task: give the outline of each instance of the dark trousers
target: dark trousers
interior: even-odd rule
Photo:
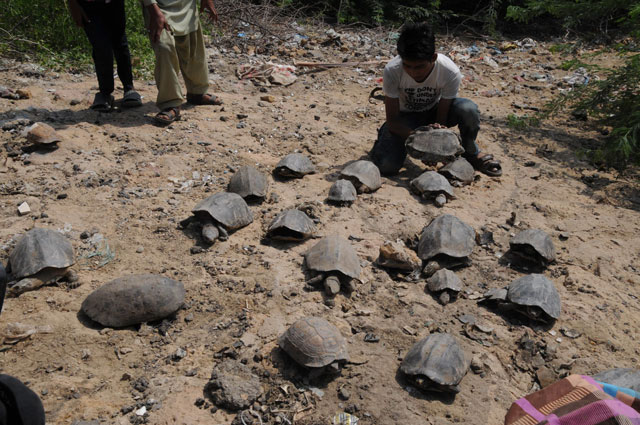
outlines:
[[[378,167],[382,175],[390,175],[397,174],[404,162],[407,154],[405,146],[405,140],[399,136],[390,132],[385,122],[378,132],[378,137],[369,154],[372,160]],[[461,138],[461,143],[465,151],[465,155],[477,155],[479,149],[475,141],[479,130],[479,113],[477,105],[469,99],[457,98],[452,102],[447,119],[447,127],[458,126]],[[436,122],[436,116],[437,108],[433,108],[429,111],[421,112],[401,113],[400,118],[409,128],[413,129]]]
[[[112,0],[109,4],[102,1],[89,2],[80,0],[80,4],[90,21],[84,25],[85,32],[92,46],[92,53],[99,85],[99,91],[108,96],[114,91],[113,62],[114,56],[117,64],[117,72],[125,91],[133,89],[133,79],[130,53],[125,30],[125,9],[124,0]]]

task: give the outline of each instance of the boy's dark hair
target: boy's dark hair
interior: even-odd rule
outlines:
[[[421,23],[409,23],[404,25],[399,36],[397,44],[397,49],[398,53],[402,59],[413,60],[431,60],[435,52],[435,38],[430,25],[423,22]]]

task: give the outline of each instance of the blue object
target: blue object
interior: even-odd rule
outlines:
[[[598,381],[595,381],[599,384],[603,386],[603,391],[607,394],[615,398],[618,392],[621,392],[635,398],[640,398],[640,393],[630,389],[616,386],[614,385]]]

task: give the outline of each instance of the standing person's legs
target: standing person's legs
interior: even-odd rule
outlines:
[[[192,32],[183,37],[176,37],[176,46],[180,67],[185,83],[188,97],[191,95],[202,95],[206,93],[209,86],[207,65],[203,34],[200,26],[197,31]]]
[[[90,21],[85,23],[84,30],[92,46],[92,55],[94,62],[99,88],[99,92],[94,100],[92,108],[107,109],[111,107],[112,99],[111,94],[114,90],[113,69],[113,54],[109,34],[109,22],[105,20],[105,4],[98,2],[83,2],[79,3]]]
[[[156,57],[155,69],[154,73],[158,92],[156,103],[159,109],[162,111],[169,108],[176,108],[180,106],[184,100],[181,89],[178,74],[180,66],[176,49],[176,39],[183,38],[178,36],[174,37],[169,31],[163,30],[157,43],[151,43]]]
[[[132,67],[131,62],[131,57],[126,34],[126,22],[125,5],[124,0],[113,0],[107,5],[108,13],[108,20],[111,24],[109,28],[110,30],[110,39],[117,66],[117,73],[123,85],[125,93],[134,88],[133,83]]]
[[[378,131],[378,137],[374,145],[369,154],[372,160],[378,167],[382,175],[392,175],[397,174],[403,165],[407,154],[405,146],[405,140],[399,136],[394,134],[389,131],[386,121]],[[414,113],[402,114],[401,118],[406,125],[412,129],[428,124],[432,114],[428,112]]]

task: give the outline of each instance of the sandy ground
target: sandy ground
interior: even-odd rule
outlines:
[[[4,62],[0,78],[8,87],[29,89],[33,97],[22,100],[0,99],[0,111],[3,123],[21,116],[51,124],[65,140],[53,152],[22,154],[19,127],[0,132],[4,147],[0,152],[0,259],[5,263],[19,235],[36,226],[62,230],[75,248],[80,287],[49,286],[6,300],[0,326],[18,322],[34,326],[50,325],[51,333],[38,333],[17,343],[2,345],[0,370],[24,380],[42,399],[51,425],[96,420],[103,424],[225,424],[233,422],[236,412],[195,405],[215,365],[227,357],[243,360],[259,377],[265,394],[254,405],[265,423],[328,424],[338,412],[351,411],[364,424],[499,424],[513,400],[569,373],[591,374],[612,367],[637,367],[640,283],[640,192],[636,178],[595,169],[576,156],[577,148],[592,145],[599,135],[568,116],[560,116],[538,128],[517,132],[506,125],[508,113],[523,114],[514,104],[540,107],[558,91],[557,81],[568,73],[557,68],[562,58],[550,53],[547,44],[539,44],[534,51],[509,51],[509,61],[495,68],[480,60],[458,61],[466,77],[460,94],[477,102],[482,112],[481,147],[502,160],[504,174],[500,179],[479,175],[472,185],[456,189],[457,198],[439,209],[411,194],[407,183],[426,167],[410,159],[399,176],[385,179],[377,193],[361,195],[351,207],[341,208],[324,203],[329,187],[345,164],[365,157],[384,118],[382,103],[367,101],[382,67],[350,67],[300,74],[294,85],[262,89],[234,76],[235,65],[248,61],[244,45],[239,53],[211,49],[212,89],[224,99],[224,107],[184,107],[182,120],[165,129],[152,125],[156,90],[153,82],[136,82],[145,102],[141,108],[105,114],[88,110],[96,87],[95,76],[45,72],[29,65]],[[494,244],[473,249],[472,265],[457,272],[466,287],[457,301],[442,307],[425,289],[424,279],[415,283],[375,266],[379,248],[385,240],[411,241],[431,219],[442,213],[454,214],[479,232],[493,232]],[[251,206],[254,222],[198,254],[190,248],[203,245],[194,229],[181,230],[178,224],[202,198],[224,190],[231,174],[242,165],[252,165],[269,174],[282,155],[302,151],[318,166],[318,173],[293,181],[270,180],[269,197],[264,203]],[[476,297],[486,289],[505,286],[525,273],[499,261],[512,235],[525,228],[540,228],[552,235],[558,260],[543,273],[553,281],[562,299],[562,317],[550,328],[480,306]],[[305,202],[317,203],[318,234],[348,236],[363,265],[361,280],[352,296],[337,295],[333,308],[325,306],[323,293],[306,289],[302,255],[316,240],[295,244],[263,244],[266,226],[277,213]],[[86,295],[112,279],[132,273],[158,273],[185,283],[187,304],[170,321],[121,329],[101,328],[78,312]],[[467,373],[455,398],[419,392],[398,374],[399,363],[412,344],[435,330],[451,332],[483,373]],[[352,361],[337,378],[309,380],[277,347],[277,337],[298,318],[315,314],[335,324],[346,338]],[[352,57],[347,42],[341,48],[312,42],[299,49],[311,61],[371,60],[373,56]],[[467,313],[491,330],[477,341],[458,318]],[[554,82],[541,82],[528,77],[532,71],[555,75]],[[446,40],[442,53],[472,41]],[[26,200],[32,213],[20,217],[16,208]],[[129,409],[148,406],[148,414],[138,417]],[[379,343],[364,342],[367,333],[378,335]],[[287,56],[275,56],[279,64],[293,60]],[[182,359],[174,355],[180,348],[187,353]],[[515,223],[506,223],[515,212]]]

